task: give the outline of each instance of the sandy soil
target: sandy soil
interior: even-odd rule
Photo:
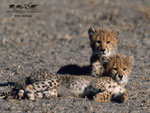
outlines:
[[[78,73],[76,69],[80,69],[77,65],[88,65],[91,53],[91,50],[89,44],[88,32],[89,27],[119,29],[120,33],[119,44],[119,52],[128,55],[133,55],[135,59],[135,62],[133,70],[129,83],[127,87],[129,92],[129,100],[126,104],[110,103],[100,103],[78,98],[63,98],[44,100],[44,99],[32,101],[24,100],[19,101],[17,100],[0,100],[0,112],[19,112],[23,113],[28,112],[32,112],[69,113],[73,112],[74,113],[112,113],[146,113],[150,112],[150,36],[150,1],[146,0],[104,0],[83,0],[85,1],[77,0],[35,0],[31,3],[37,4],[41,12],[37,13],[24,13],[22,14],[32,15],[32,17],[14,17],[14,15],[18,15],[18,13],[6,13],[11,3],[21,4],[22,3],[29,3],[29,0],[24,1],[14,0],[9,1],[7,0],[1,0],[0,7],[0,79],[0,91],[10,90],[7,83],[13,81],[17,82],[20,78],[28,76],[32,70],[39,68],[44,68],[49,69],[53,74],[58,72],[64,74],[68,73],[71,74],[84,74],[82,73]]]

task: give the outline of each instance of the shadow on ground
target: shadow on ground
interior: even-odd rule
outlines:
[[[57,74],[64,74],[77,75],[89,75],[90,73],[89,69],[90,71],[90,66],[89,65],[85,66],[81,66],[74,64],[71,64],[63,66],[58,70]]]

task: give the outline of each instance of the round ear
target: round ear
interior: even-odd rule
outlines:
[[[90,27],[88,31],[89,37],[91,41],[93,34],[97,31],[95,29]]]
[[[134,63],[134,57],[133,56],[129,56],[128,58],[131,65],[135,64]]]
[[[119,30],[115,29],[117,30],[114,30],[112,31],[116,37],[117,39],[120,34]]]

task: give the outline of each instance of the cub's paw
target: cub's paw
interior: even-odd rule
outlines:
[[[91,67],[91,75],[94,77],[100,77],[104,71],[104,68],[102,64],[98,61],[94,63],[93,63]]]
[[[112,96],[111,101],[113,102],[122,103],[126,103],[128,100],[128,93],[124,93],[116,96]]]
[[[18,98],[19,100],[23,98],[25,94],[24,90],[19,90],[18,93]]]
[[[58,93],[56,89],[51,89],[47,91],[42,92],[44,93],[43,94],[45,98],[57,98],[58,97]]]
[[[128,97],[128,93],[126,93],[128,92],[124,93],[124,98],[123,96],[124,100],[124,104],[125,103],[127,102],[129,98]]]
[[[102,103],[110,102],[111,96],[111,94],[109,92],[105,91],[103,92],[98,93],[94,98],[94,101],[99,102],[104,102]]]

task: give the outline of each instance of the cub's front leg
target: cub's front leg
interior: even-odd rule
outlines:
[[[101,92],[97,94],[94,98],[94,101],[99,102],[113,102],[122,103],[126,103],[128,100],[128,93],[127,92],[120,94],[116,96],[112,95],[110,92],[104,91],[105,92]]]
[[[101,56],[97,55],[92,55],[90,60],[90,64],[91,70],[90,71],[92,76],[95,77],[100,77],[103,73],[104,72],[103,59]]]
[[[104,71],[104,68],[101,62],[97,60],[97,61],[92,63],[91,66],[91,75],[94,77],[100,77]]]
[[[102,92],[98,93],[94,98],[94,101],[99,102],[104,102],[102,103],[106,102],[110,102],[111,98],[111,93],[107,91]]]

